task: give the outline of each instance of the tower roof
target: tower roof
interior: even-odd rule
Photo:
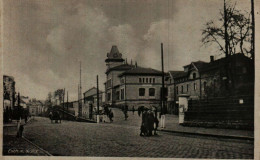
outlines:
[[[107,53],[107,60],[106,58],[105,62],[114,61],[122,62],[125,60],[122,59],[122,55],[119,51],[116,45],[113,45],[109,53]]]

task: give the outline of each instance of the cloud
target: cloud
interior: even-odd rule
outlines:
[[[97,1],[79,1],[66,0],[62,1],[42,0],[26,0],[22,1],[10,0],[5,0],[4,3],[4,40],[3,44],[4,48],[4,73],[15,77],[17,87],[17,91],[21,91],[24,95],[41,99],[45,99],[49,91],[53,91],[59,88],[66,88],[69,92],[70,100],[76,100],[78,95],[77,90],[79,79],[79,60],[82,64],[82,86],[84,91],[96,85],[96,75],[100,76],[100,88],[104,90],[105,74],[106,66],[104,61],[112,45],[117,45],[124,58],[131,59],[138,62],[139,66],[149,67],[157,69],[161,69],[160,52],[161,54],[160,43],[164,43],[165,70],[181,70],[183,65],[196,60],[208,60],[210,55],[217,53],[215,49],[201,47],[201,32],[204,22],[215,17],[218,13],[218,8],[222,8],[222,1],[202,1],[198,0],[194,1],[189,0],[165,1],[140,2],[138,1],[121,2],[120,0],[111,2]]]

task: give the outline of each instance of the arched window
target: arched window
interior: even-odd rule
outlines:
[[[155,88],[149,88],[149,96],[155,96]]]
[[[203,86],[205,92],[207,86],[207,82],[205,81],[203,84],[204,88]]]
[[[139,88],[139,96],[145,96],[145,88]]]

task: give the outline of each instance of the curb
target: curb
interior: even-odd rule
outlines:
[[[158,131],[166,132],[171,133],[175,133],[189,135],[205,136],[210,137],[215,137],[229,139],[234,139],[249,140],[254,141],[254,137],[241,136],[227,135],[222,135],[212,134],[202,133],[188,132],[178,131],[168,130],[162,129],[158,129]]]
[[[43,149],[29,140],[25,137],[23,135],[22,137],[23,139],[37,148],[49,156],[54,156],[47,151]]]

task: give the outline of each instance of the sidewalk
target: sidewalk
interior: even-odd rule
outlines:
[[[242,139],[246,139],[253,140],[254,136],[254,132],[252,131],[245,130],[227,129],[211,128],[195,127],[191,127],[179,125],[179,120],[177,115],[166,114],[166,118],[165,123],[166,128],[162,129],[160,127],[160,121],[158,130],[160,131],[176,133],[194,135],[211,136],[216,137],[229,138]],[[142,118],[138,116],[137,112],[136,111],[133,115],[132,111],[128,111],[129,118],[125,122],[124,117],[122,111],[118,109],[114,108],[112,110],[114,113],[114,120],[113,124],[133,126],[140,127]]]
[[[4,135],[3,138],[3,156],[8,156],[12,155],[15,156],[19,155],[34,156],[47,156],[47,154],[43,151],[32,144],[26,141],[25,139],[21,138],[16,138],[15,136],[9,135]]]
[[[2,152],[4,156],[16,155],[20,155],[39,156],[46,156],[49,154],[47,154],[40,148],[39,148],[25,139],[26,138],[18,138],[16,137],[17,131],[17,121],[12,121],[12,122],[4,124],[3,125],[3,150]],[[25,125],[31,121],[34,119],[29,119],[27,123],[25,124],[24,120],[22,120],[21,124],[24,125]]]
[[[179,122],[178,116],[176,115],[171,115],[167,114],[166,116],[165,125],[166,127],[163,129],[159,128],[160,131],[171,132],[175,133],[192,134],[201,135],[212,136],[221,137],[234,138],[249,139],[253,140],[254,136],[254,131],[243,130],[229,129],[210,128],[196,127],[191,127],[179,125],[178,120]],[[160,127],[160,122],[159,125]]]

